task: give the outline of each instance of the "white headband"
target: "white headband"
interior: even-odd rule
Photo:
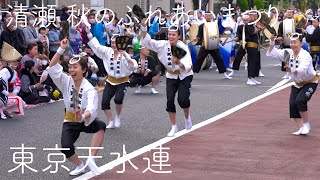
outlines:
[[[298,33],[292,33],[290,37],[290,39],[291,41],[298,40],[301,35],[302,37],[302,34]],[[297,37],[294,37],[295,36]]]
[[[74,57],[69,60],[69,64],[73,65],[72,64],[75,64],[78,63],[81,60],[81,56],[80,55],[74,55]],[[75,59],[78,58],[77,60],[73,61]],[[72,61],[73,61],[73,62]]]

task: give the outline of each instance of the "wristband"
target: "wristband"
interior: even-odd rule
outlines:
[[[145,26],[145,27],[141,25],[141,31],[143,32],[147,32],[147,26]]]
[[[92,33],[88,34],[87,35],[88,39],[94,38],[93,37]]]
[[[61,55],[64,54],[65,50],[66,49],[62,49],[60,46],[57,51],[57,53]]]
[[[275,40],[272,40],[270,39],[269,45],[275,45]]]

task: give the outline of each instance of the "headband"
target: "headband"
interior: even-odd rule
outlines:
[[[69,64],[72,64],[70,65],[78,63],[81,59],[81,56],[79,55],[74,55],[74,57],[69,60]],[[74,60],[76,61],[73,61]]]

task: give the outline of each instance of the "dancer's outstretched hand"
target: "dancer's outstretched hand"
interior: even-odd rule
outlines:
[[[65,38],[60,42],[60,46],[62,49],[66,49],[68,46],[68,42],[67,38]]]

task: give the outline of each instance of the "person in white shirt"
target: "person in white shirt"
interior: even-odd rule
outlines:
[[[176,123],[176,119],[175,96],[178,91],[178,102],[180,106],[184,110],[185,122],[185,126],[188,131],[192,128],[192,123],[189,110],[190,106],[190,93],[191,83],[193,78],[192,63],[191,56],[187,46],[183,42],[179,40],[181,33],[179,29],[178,30],[174,27],[169,28],[168,35],[168,40],[157,40],[151,39],[150,35],[147,33],[147,29],[145,21],[145,17],[142,21],[141,26],[142,33],[141,38],[141,45],[145,47],[158,53],[158,57],[160,61],[165,67],[167,69],[166,78],[167,107],[166,109],[169,114],[170,119],[172,127],[170,133],[169,131],[168,136],[173,136],[178,130]],[[180,59],[172,55],[172,45],[182,49],[187,53]]]
[[[91,143],[91,147],[100,147],[104,139],[104,135],[106,126],[104,122],[97,119],[98,95],[94,88],[84,77],[88,67],[86,58],[78,56],[69,60],[69,75],[63,73],[63,69],[59,62],[60,57],[64,52],[68,45],[67,38],[61,41],[59,48],[53,57],[47,69],[48,72],[53,81],[62,92],[63,93],[65,109],[65,116],[62,130],[61,143],[62,148],[69,148],[69,150],[62,150],[68,159],[77,166],[75,170],[70,172],[70,175],[78,175],[85,172],[85,167],[88,166],[94,175],[99,175],[100,173],[99,169],[96,164],[94,158],[98,154],[98,149],[92,149],[90,156],[87,160],[85,166],[81,161],[75,152],[74,143],[78,138],[81,132],[94,133]]]
[[[290,39],[290,49],[278,49],[274,47],[275,41],[275,37],[273,34],[270,39],[270,45],[266,55],[280,60],[286,63],[285,67],[287,72],[289,72],[290,75],[295,84],[291,87],[290,102],[289,100],[290,110],[290,118],[293,118],[299,127],[299,130],[293,133],[293,135],[308,134],[310,131],[311,127],[309,122],[308,109],[307,103],[311,98],[317,88],[318,82],[318,76],[314,70],[312,62],[312,58],[309,53],[302,48],[302,35],[297,33],[293,33]]]
[[[98,85],[98,78],[97,73],[99,70],[98,66],[94,60],[94,59],[89,56],[90,53],[91,55],[91,51],[90,47],[86,46],[85,48],[84,46],[84,52],[82,52],[81,51],[80,56],[84,57],[84,56],[88,58],[88,66],[91,71],[89,74],[89,70],[87,73],[88,77],[86,75],[86,78],[88,78],[90,83],[95,87],[99,86]]]
[[[3,67],[0,71],[0,118],[3,119],[7,119],[7,116],[3,112],[11,108],[12,109],[17,109],[17,106],[21,105],[21,103],[25,104],[22,99],[18,96],[16,95],[20,92],[20,87],[18,88],[14,88],[14,89],[13,93],[9,92],[9,83],[14,82],[15,82],[18,77],[19,79],[17,72],[13,69],[15,69],[18,63],[19,62],[13,61],[7,61],[9,62],[4,62],[2,63],[7,63],[8,66]],[[8,117],[12,117],[10,112]],[[22,116],[23,114],[23,107],[22,109]]]
[[[117,49],[116,42],[116,38],[111,38],[111,48],[109,47],[103,46],[99,44],[96,38],[92,36],[91,32],[89,27],[86,28],[87,35],[89,39],[88,45],[89,45],[96,56],[103,60],[103,63],[108,75],[105,88],[103,92],[102,103],[102,109],[105,113],[109,122],[107,128],[112,129],[116,127],[120,127],[120,115],[122,108],[123,101],[126,90],[129,84],[129,77],[138,67],[137,62],[133,59],[131,59],[130,55],[124,51]],[[116,105],[116,115],[114,121],[112,117],[112,112],[110,106],[110,100],[114,97],[114,101]]]
[[[198,25],[200,25],[206,22],[206,19],[205,19],[203,11],[199,9],[198,11],[197,9],[197,15],[196,19],[198,23]]]

